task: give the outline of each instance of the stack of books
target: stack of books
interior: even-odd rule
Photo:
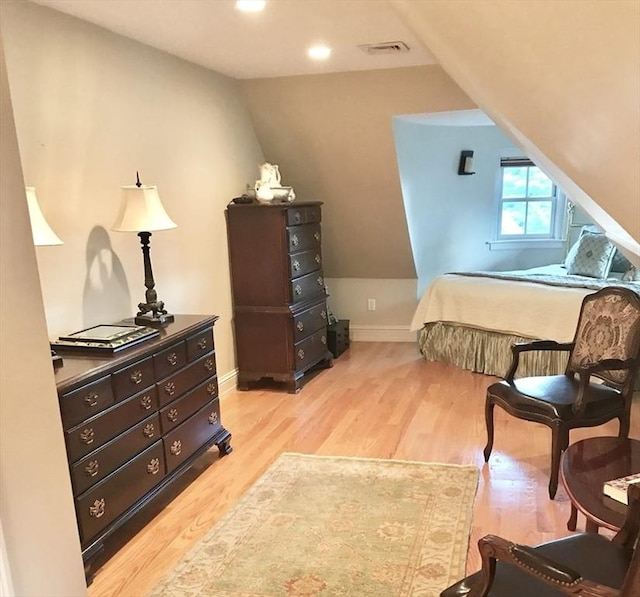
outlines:
[[[605,495],[623,504],[628,505],[628,494],[627,494],[629,485],[634,484],[640,484],[640,473],[636,473],[627,476],[611,480],[604,483],[603,490]]]

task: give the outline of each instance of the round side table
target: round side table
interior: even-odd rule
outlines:
[[[586,531],[598,533],[599,526],[615,531],[619,530],[624,522],[626,514],[626,506],[604,495],[603,484],[607,481],[640,472],[640,441],[628,438],[608,437],[594,437],[571,444],[563,453],[561,468],[561,479],[571,502],[571,513],[566,527],[572,531],[576,531],[577,511],[582,512],[586,519]]]

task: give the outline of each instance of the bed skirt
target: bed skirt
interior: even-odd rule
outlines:
[[[516,342],[530,342],[532,338],[510,335],[442,322],[426,323],[419,334],[418,343],[421,354],[426,360],[442,362],[472,371],[500,377],[504,377],[512,362],[511,345]],[[516,377],[525,377],[541,375],[554,375],[564,373],[567,364],[568,352],[542,351],[531,351],[521,355]]]

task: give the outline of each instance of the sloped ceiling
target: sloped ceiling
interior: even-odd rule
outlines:
[[[640,71],[640,3],[626,0],[555,2],[544,0],[521,0],[517,2],[478,2],[474,0],[390,0],[392,4],[452,77],[478,105],[568,192],[572,200],[576,201],[628,251],[640,256]]]

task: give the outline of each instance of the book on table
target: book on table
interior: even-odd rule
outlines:
[[[627,505],[628,503],[627,491],[630,484],[640,484],[640,472],[605,482],[603,486],[603,490],[604,494],[621,503]]]

